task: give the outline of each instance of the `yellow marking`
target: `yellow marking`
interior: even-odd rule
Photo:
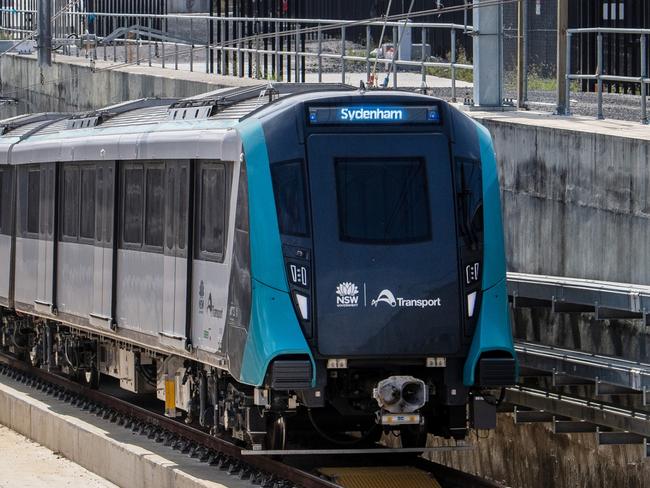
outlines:
[[[357,468],[351,467],[329,467],[319,469],[320,472],[339,485],[344,488],[441,488],[441,486],[431,474],[413,467],[361,467]]]
[[[170,379],[169,375],[165,380],[165,414],[168,416],[175,416],[175,409],[176,405],[175,396],[175,379],[172,375]]]

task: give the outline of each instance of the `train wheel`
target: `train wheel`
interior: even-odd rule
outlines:
[[[265,440],[265,448],[268,450],[284,450],[286,446],[287,434],[286,422],[285,417],[280,416],[276,417],[271,417],[267,425],[267,434]]]

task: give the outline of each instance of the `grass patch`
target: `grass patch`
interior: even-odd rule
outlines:
[[[430,75],[443,78],[451,78],[451,69],[442,67],[427,67],[427,74]],[[473,82],[473,71],[466,69],[459,69],[457,68],[455,72],[455,76],[457,80],[469,82]],[[456,63],[461,64],[473,64],[468,58],[465,49],[459,48],[456,54]],[[446,56],[447,61],[451,59],[451,52],[448,52]]]

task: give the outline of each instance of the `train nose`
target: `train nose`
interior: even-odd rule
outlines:
[[[414,412],[423,406],[428,399],[427,389],[424,381],[410,376],[392,376],[379,382],[373,392],[373,396],[382,409],[391,413],[409,413]]]

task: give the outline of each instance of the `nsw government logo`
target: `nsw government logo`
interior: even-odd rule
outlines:
[[[359,301],[359,292],[358,288],[354,283],[348,282],[342,282],[337,286],[336,291],[337,299],[336,297],[337,307],[358,307]]]

